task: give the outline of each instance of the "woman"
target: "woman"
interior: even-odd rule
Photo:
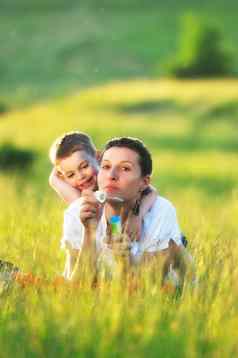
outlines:
[[[80,272],[84,258],[90,263],[90,272],[94,271],[96,261],[105,248],[112,249],[113,254],[129,255],[131,264],[142,262],[145,257],[155,256],[161,253],[166,254],[174,263],[176,254],[183,257],[185,250],[182,244],[182,236],[178,225],[174,206],[165,198],[158,196],[152,207],[144,217],[140,239],[136,241],[130,236],[127,241],[128,245],[123,242],[113,243],[110,227],[110,218],[120,214],[123,233],[127,224],[127,219],[139,204],[144,191],[149,186],[152,169],[152,161],[150,153],[140,140],[126,137],[109,140],[103,151],[98,174],[98,184],[99,190],[104,192],[109,199],[103,205],[98,202],[93,192],[89,190],[83,191],[80,201],[75,202],[66,210],[64,228],[63,242],[72,252],[70,264],[67,268],[67,278],[77,277],[75,272]],[[95,225],[96,235],[91,234],[92,219]],[[120,198],[122,203],[118,206],[118,201],[112,198]]]

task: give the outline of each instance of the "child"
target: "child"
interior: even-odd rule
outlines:
[[[51,161],[54,166],[49,179],[49,184],[58,194],[65,201],[69,204],[73,202],[76,199],[80,197],[82,190],[86,189],[90,189],[94,191],[97,189],[97,183],[96,179],[98,168],[98,162],[97,162],[99,155],[89,136],[80,132],[70,132],[72,133],[67,133],[61,137],[57,138],[50,148],[49,156]]]
[[[89,136],[81,132],[71,132],[65,134],[57,139],[51,146],[49,156],[54,167],[49,179],[50,186],[58,193],[58,195],[62,198],[69,204],[70,204],[81,196],[82,191],[89,189],[93,191],[97,191],[97,178],[99,154],[96,149]],[[143,217],[152,206],[157,197],[157,193],[153,188],[148,187],[143,194],[141,200],[138,200],[134,209],[134,215],[130,219],[130,225],[127,225],[127,233],[129,237],[138,238],[140,237],[140,231]],[[69,247],[66,247],[67,253],[67,257],[66,270],[70,272],[74,260],[78,254],[77,250],[73,250]],[[67,273],[65,270],[65,277],[68,277]]]

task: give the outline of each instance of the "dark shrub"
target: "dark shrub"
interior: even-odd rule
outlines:
[[[7,110],[9,110],[7,105],[4,103],[0,101],[0,115],[5,113],[9,111]]]
[[[29,168],[36,156],[35,152],[28,149],[22,149],[18,148],[13,144],[8,142],[3,144],[0,147],[0,170],[2,171],[6,170],[23,169]]]
[[[208,23],[193,15],[188,15],[183,17],[183,30],[181,35],[179,51],[174,62],[170,63],[167,67],[168,73],[176,77],[186,78],[207,77],[223,76],[232,74],[232,57],[230,52],[225,48],[220,30],[219,29]]]

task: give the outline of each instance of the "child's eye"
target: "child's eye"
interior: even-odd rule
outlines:
[[[72,178],[74,175],[74,173],[70,173],[72,174],[67,175],[67,178]]]
[[[81,166],[81,169],[85,169],[88,168],[89,164],[87,162],[85,163]]]

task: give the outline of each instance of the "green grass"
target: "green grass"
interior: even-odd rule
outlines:
[[[235,1],[226,2],[217,0],[211,4],[205,2],[187,1],[178,2],[171,0],[165,3],[161,1],[105,1],[98,3],[98,1],[52,1],[46,0],[38,2],[27,0],[20,1],[14,0],[10,1],[2,0],[1,4],[0,19],[0,40],[1,44],[0,69],[0,112],[13,108],[26,105],[44,100],[48,98],[61,96],[66,93],[71,94],[80,88],[84,88],[93,84],[101,84],[112,80],[139,77],[153,78],[164,74],[163,65],[175,55],[179,33],[179,18],[186,12],[190,11],[205,17],[219,26],[224,33],[228,47],[235,47],[236,35],[236,15],[238,6]],[[235,49],[235,69],[237,69],[237,53]]]
[[[0,124],[0,142],[10,141],[19,148],[29,149],[38,153],[36,160],[30,170],[0,172],[0,178],[0,249],[0,258],[14,262],[26,272],[32,272],[50,281],[62,271],[65,256],[59,249],[64,205],[48,187],[48,176],[51,168],[47,152],[52,141],[63,132],[73,129],[80,129],[90,134],[98,147],[102,148],[106,140],[116,135],[129,135],[141,137],[152,151],[154,162],[153,182],[161,194],[170,199],[176,206],[180,224],[189,241],[189,249],[195,258],[199,283],[195,291],[186,288],[181,299],[173,299],[160,292],[159,282],[153,283],[145,271],[143,279],[144,288],[130,295],[127,290],[116,281],[109,287],[105,286],[99,290],[91,290],[85,281],[81,288],[73,290],[62,288],[55,289],[51,286],[21,288],[17,286],[0,298],[0,338],[1,356],[6,357],[17,355],[21,357],[57,356],[62,357],[79,356],[120,357],[143,356],[158,357],[237,357],[238,304],[237,268],[238,252],[237,230],[238,200],[238,169],[236,128],[237,122],[231,113],[238,99],[238,81],[142,81],[118,82],[90,89],[64,99],[3,115]]]

